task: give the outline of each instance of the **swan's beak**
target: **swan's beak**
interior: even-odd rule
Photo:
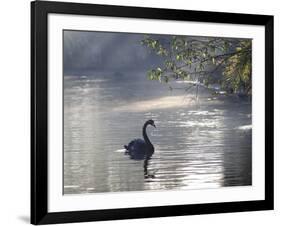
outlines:
[[[156,125],[155,124],[151,125],[155,128],[156,128]]]

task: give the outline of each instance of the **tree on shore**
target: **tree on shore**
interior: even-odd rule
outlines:
[[[200,37],[178,36],[166,36],[146,35],[140,43],[152,51],[157,55],[163,59],[163,64],[156,68],[150,69],[147,73],[147,78],[151,80],[158,80],[159,82],[168,84],[172,81],[183,80],[187,81],[186,91],[193,86],[200,84],[208,88],[215,84],[219,85],[220,89],[228,93],[242,93],[247,95],[251,95],[252,89],[252,40],[248,39],[223,38],[217,37]],[[170,89],[174,88],[170,85]]]

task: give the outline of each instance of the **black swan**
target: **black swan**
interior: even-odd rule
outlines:
[[[156,128],[156,127],[153,120],[149,120],[145,122],[143,128],[143,136],[144,140],[140,139],[135,139],[131,141],[128,145],[124,145],[124,147],[126,150],[125,154],[129,155],[131,159],[139,160],[144,159],[148,159],[153,155],[154,151],[154,147],[150,141],[147,135],[146,130],[147,126],[150,125]]]

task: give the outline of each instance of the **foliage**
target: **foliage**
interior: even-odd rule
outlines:
[[[247,39],[222,38],[212,37],[198,37],[176,36],[169,36],[169,38],[162,38],[155,36],[145,36],[141,43],[163,59],[163,64],[156,68],[149,70],[147,74],[148,79],[153,80],[157,80],[163,83],[169,83],[170,81],[181,80],[186,80],[199,83],[207,87],[208,87],[212,84],[219,84],[222,90],[226,91],[229,93],[238,92],[242,92],[246,94],[251,94],[251,55],[252,53],[251,40]]]

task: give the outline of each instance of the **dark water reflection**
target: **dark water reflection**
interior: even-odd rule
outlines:
[[[160,84],[149,81],[134,81],[123,84],[116,81],[112,82],[88,76],[78,77],[66,76],[64,82],[64,194],[104,192],[135,191],[173,189],[190,189],[213,188],[217,187],[251,185],[251,135],[251,103],[247,102],[223,100],[213,100],[203,97],[199,99],[199,103],[187,97],[179,96],[180,92],[170,92]],[[154,119],[157,128],[148,127],[148,134],[155,148],[155,153],[149,161],[147,170],[153,177],[144,178],[144,161],[134,161],[122,152],[123,145],[128,143],[131,139],[141,137],[141,130],[143,123],[148,119]]]

